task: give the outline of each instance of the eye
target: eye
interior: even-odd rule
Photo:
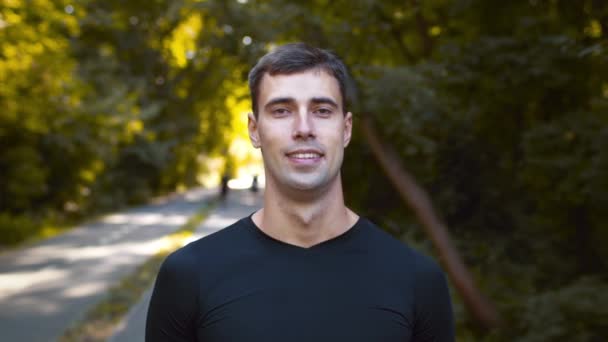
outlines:
[[[333,110],[329,108],[321,107],[316,109],[315,109],[314,113],[318,115],[323,117],[327,117],[331,115],[333,112]]]
[[[288,115],[290,112],[287,108],[279,107],[280,108],[275,108],[272,110],[272,114],[275,116],[280,117]]]

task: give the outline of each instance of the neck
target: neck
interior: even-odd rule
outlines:
[[[308,192],[296,191],[279,191],[279,187],[275,186],[272,181],[267,184],[264,195],[264,205],[263,209],[255,213],[252,218],[258,227],[266,234],[278,240],[302,247],[309,247],[342,234],[350,228],[358,219],[357,215],[345,206],[344,201],[340,176],[323,191]]]

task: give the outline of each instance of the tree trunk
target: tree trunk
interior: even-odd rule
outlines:
[[[498,313],[494,307],[480,292],[475,285],[472,277],[450,239],[447,229],[435,213],[428,195],[422,187],[418,185],[413,177],[403,168],[398,156],[393,149],[382,142],[377,134],[369,117],[363,117],[362,122],[362,131],[375,157],[401,197],[403,201],[411,207],[437,250],[441,261],[445,268],[452,282],[462,298],[467,308],[484,327],[491,328],[498,326],[500,319]]]

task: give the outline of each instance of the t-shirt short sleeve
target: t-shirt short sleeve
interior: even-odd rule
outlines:
[[[168,256],[160,268],[153,291],[147,315],[145,338],[146,342],[166,341],[183,342],[196,341],[195,325],[198,309],[198,281],[193,270],[193,258],[187,254],[187,250],[182,249]]]
[[[434,261],[427,257],[417,253],[415,264],[416,269],[415,286],[415,329],[413,333],[413,341],[420,342],[432,341],[435,342],[450,342],[454,341],[454,326],[452,309],[449,292],[445,275],[438,265]]]

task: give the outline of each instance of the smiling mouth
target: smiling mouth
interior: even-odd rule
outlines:
[[[321,157],[322,155],[318,153],[315,153],[308,152],[304,153],[295,153],[287,154],[288,157],[298,159],[317,159]]]
[[[324,155],[323,153],[316,149],[300,149],[302,150],[297,150],[286,153],[286,157],[294,163],[301,165],[311,165],[316,164],[320,162]]]

